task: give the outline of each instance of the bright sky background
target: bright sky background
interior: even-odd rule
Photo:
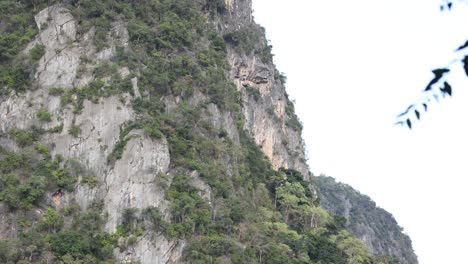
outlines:
[[[381,207],[392,213],[412,239],[414,248],[421,264],[449,264],[468,263],[467,249],[468,227],[468,81],[460,67],[450,75],[454,91],[454,97],[429,105],[429,110],[415,126],[413,130],[393,126],[396,115],[418,99],[421,91],[432,78],[431,69],[446,66],[454,57],[453,51],[468,38],[468,7],[463,4],[455,5],[453,11],[441,13],[439,9],[440,0],[353,0],[287,0],[254,0],[255,20],[265,27],[273,48],[278,69],[288,75],[287,91],[296,102],[296,111],[304,125],[303,135],[306,142],[311,170],[317,175],[324,173],[350,185],[372,198]]]

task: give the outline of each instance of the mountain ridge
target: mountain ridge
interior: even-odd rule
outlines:
[[[378,255],[386,255],[395,256],[399,259],[399,263],[418,263],[417,258],[412,248],[412,244],[409,237],[398,224],[394,217],[390,213],[379,207],[367,196],[362,194],[354,189],[350,186],[336,181],[331,177],[320,176],[316,178],[316,182],[320,190],[319,195],[320,200],[323,207],[332,214],[344,217],[347,221],[346,228],[366,244],[373,254]]]
[[[276,70],[263,28],[254,23],[250,0],[179,0],[101,1],[75,0],[71,1],[5,1],[0,8],[4,20],[1,24],[0,113],[0,206],[2,221],[0,228],[0,261],[7,263],[324,263],[391,263],[385,258],[374,258],[362,243],[345,230],[342,220],[331,215],[318,205],[316,189],[306,163],[300,123],[285,90],[285,77]]]

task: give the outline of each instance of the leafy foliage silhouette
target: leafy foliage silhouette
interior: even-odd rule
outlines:
[[[468,54],[465,54],[462,59],[457,59],[451,63],[445,68],[439,68],[432,71],[434,75],[433,79],[428,84],[423,91],[418,101],[407,107],[407,109],[398,115],[395,125],[407,126],[407,127],[412,130],[414,118],[421,120],[421,106],[427,113],[429,103],[434,100],[438,102],[441,97],[452,96],[453,92],[452,87],[446,79],[447,75],[451,72],[453,66],[451,65],[460,63],[463,67],[463,68],[468,78]],[[447,0],[443,0],[440,5],[440,9],[442,12],[449,11],[453,8],[454,1]],[[454,52],[459,52],[468,48],[468,39],[464,44],[458,47]],[[464,0],[457,0],[468,5],[468,1]]]

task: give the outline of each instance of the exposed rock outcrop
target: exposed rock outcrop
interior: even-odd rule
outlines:
[[[127,122],[134,120],[136,116],[129,104],[131,97],[128,93],[120,97],[114,96],[103,98],[96,102],[84,100],[81,112],[76,113],[72,107],[60,105],[60,96],[49,94],[50,88],[69,89],[89,84],[94,78],[88,69],[89,65],[82,58],[91,58],[97,64],[105,62],[115,54],[115,45],[124,46],[128,45],[128,33],[122,23],[114,23],[109,36],[109,47],[98,52],[92,43],[93,28],[82,36],[77,36],[76,22],[69,10],[57,4],[41,11],[35,17],[40,32],[34,41],[27,46],[25,53],[36,44],[45,46],[45,53],[38,63],[34,82],[38,89],[22,94],[13,94],[0,102],[0,132],[5,134],[12,129],[29,129],[32,125],[46,129],[63,126],[62,132],[45,135],[43,141],[49,146],[52,155],[61,154],[65,160],[72,160],[93,174],[97,181],[96,186],[78,185],[74,193],[64,193],[53,197],[57,209],[68,207],[71,201],[76,201],[84,212],[94,201],[104,201],[103,213],[107,216],[106,231],[115,232],[123,211],[127,208],[143,209],[152,206],[157,207],[168,216],[167,203],[164,197],[164,190],[155,182],[158,175],[168,173],[170,160],[168,145],[165,137],[157,141],[151,139],[136,129],[128,134],[129,139],[120,159],[113,164],[108,163],[108,157],[119,141],[120,131]],[[156,258],[161,263],[175,263],[180,258],[184,243],[170,242],[161,236],[154,240],[145,235],[132,248],[131,259],[120,254],[118,258],[124,262],[138,259],[143,263],[153,263]],[[44,124],[37,120],[36,113],[41,109],[45,109],[52,114],[51,122]],[[79,127],[80,135],[74,136],[69,132],[73,125]],[[133,88],[137,89],[136,79]]]
[[[228,59],[231,66],[230,77],[234,82],[238,90],[242,92],[243,112],[245,119],[245,127],[270,160],[275,169],[283,167],[300,171],[309,180],[309,171],[306,161],[304,145],[301,135],[302,128],[294,113],[294,108],[288,97],[279,72],[276,69],[270,57],[262,52],[269,54],[269,47],[265,36],[264,29],[255,23],[252,15],[251,0],[244,1],[231,1],[229,15],[225,18],[226,23],[220,23],[221,30],[228,42],[232,34],[252,34],[252,39],[247,40],[250,47],[253,51],[246,54],[234,48],[228,49]],[[290,120],[296,121],[295,127],[290,125]]]
[[[114,22],[108,36],[108,47],[99,51],[93,44],[94,28],[79,36],[77,21],[68,9],[61,5],[53,5],[39,12],[34,18],[40,33],[25,49],[25,55],[37,44],[44,45],[45,52],[38,62],[33,82],[36,88],[23,94],[12,94],[0,102],[0,132],[5,134],[12,129],[29,129],[32,125],[46,130],[63,125],[62,132],[44,135],[43,141],[50,149],[52,155],[61,154],[65,160],[71,160],[96,177],[97,186],[78,185],[73,193],[58,193],[50,197],[58,210],[65,208],[74,200],[84,212],[94,201],[104,201],[103,213],[107,214],[106,231],[115,232],[123,211],[127,208],[143,209],[151,206],[159,208],[168,219],[170,213],[164,195],[164,189],[157,184],[157,176],[169,174],[170,155],[165,137],[158,141],[149,138],[140,131],[134,131],[125,136],[129,139],[120,159],[111,164],[108,159],[119,140],[120,132],[125,124],[137,118],[128,102],[133,98],[130,94],[101,98],[96,103],[84,99],[82,109],[78,112],[70,106],[62,105],[60,96],[49,92],[56,88],[66,90],[87,85],[95,79],[92,72],[93,64],[103,64],[115,55],[116,46],[128,47],[129,36],[124,23]],[[242,95],[245,127],[261,147],[276,169],[283,167],[296,169],[308,176],[308,169],[305,163],[303,144],[299,130],[294,130],[286,125],[286,109],[288,101],[283,84],[275,78],[275,69],[272,62],[264,63],[256,55],[248,56],[229,47],[230,76]],[[184,242],[170,242],[161,236],[154,239],[145,234],[128,251],[115,253],[121,262],[136,261],[143,263],[179,263]],[[253,22],[250,1],[227,1],[228,14],[220,24],[224,33],[244,27],[253,27],[262,35],[262,29]],[[234,142],[239,142],[239,133],[232,114],[219,108],[214,103],[206,107],[208,121],[217,129],[223,129]],[[52,122],[42,123],[37,120],[36,114],[41,108],[52,114]],[[203,190],[202,198],[210,199],[210,189],[194,174],[194,184]],[[136,76],[132,81],[134,96],[141,97]],[[169,112],[171,105],[177,106],[179,98],[167,97],[166,102]],[[246,87],[258,90],[261,97],[255,99],[246,92]],[[127,67],[118,70],[124,78],[130,73]],[[79,135],[73,135],[69,131],[74,127],[79,127]],[[193,101],[195,106],[205,96],[200,94]],[[264,45],[265,40],[261,37],[257,46]]]
[[[63,235],[76,240],[87,227],[78,227],[82,216],[92,211],[92,222],[102,237],[90,236],[97,245],[92,252],[90,244],[74,256],[61,249],[61,243],[44,248],[31,247],[28,259],[52,263],[54,259],[80,257],[107,247],[106,256],[93,256],[119,263],[183,263],[188,254],[211,263],[232,263],[228,256],[244,251],[233,259],[250,263],[258,257],[263,264],[268,253],[278,261],[294,256],[305,261],[326,256],[315,256],[309,248],[297,254],[283,235],[304,241],[312,239],[329,239],[314,231],[306,236],[297,233],[298,226],[319,226],[306,221],[319,217],[323,223],[332,219],[324,210],[317,207],[313,179],[308,169],[301,132],[302,128],[285,90],[284,77],[275,69],[270,49],[262,28],[253,21],[251,0],[207,0],[194,3],[190,1],[165,1],[170,24],[153,13],[145,21],[140,6],[128,11],[125,1],[118,12],[136,12],[128,17],[115,12],[111,19],[105,10],[88,6],[93,1],[84,1],[75,6],[67,1],[45,8],[34,17],[38,32],[36,37],[22,49],[19,59],[32,64],[30,87],[20,92],[9,86],[8,94],[0,93],[0,162],[9,154],[24,151],[37,168],[48,172],[35,178],[43,193],[33,194],[22,215],[0,202],[0,240],[11,238],[13,245],[24,230],[52,234],[59,242]],[[291,192],[292,185],[307,209],[299,216],[284,209],[275,192],[282,187],[282,192]],[[244,221],[250,221],[256,232],[275,233],[275,244],[265,240],[257,253],[246,249],[260,243]],[[24,172],[17,168],[18,175],[7,175],[15,185],[33,179],[35,171]],[[372,257],[360,241],[353,243],[367,260]],[[81,16],[87,10],[94,21],[86,26]],[[27,59],[36,48],[43,51],[37,60]],[[26,134],[28,143],[21,144],[15,136]],[[339,239],[344,239],[351,235],[342,229]],[[289,219],[305,222],[289,226]],[[350,209],[343,214],[350,219],[354,212]],[[67,177],[71,178],[70,185],[60,181]],[[32,189],[25,185],[21,192],[27,193]],[[341,248],[333,244],[333,255]],[[344,260],[346,254],[342,253],[335,257]],[[203,27],[196,28],[192,21],[200,23]],[[184,39],[189,33],[194,35],[193,39]],[[95,43],[98,35],[102,45]]]

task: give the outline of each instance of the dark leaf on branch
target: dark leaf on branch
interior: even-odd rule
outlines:
[[[450,69],[444,68],[439,68],[441,69],[436,69],[432,71],[436,76],[441,76],[438,78],[442,77],[443,74],[446,73],[450,71]]]
[[[407,119],[406,122],[409,128],[412,129],[412,124],[410,119]]]
[[[428,109],[428,105],[425,103],[423,103],[423,106],[426,113]]]
[[[464,43],[466,44],[464,44],[457,49],[456,51],[459,51],[468,47],[468,40]]]
[[[444,94],[449,94],[447,95],[452,96],[452,87],[446,82],[444,82],[444,87],[439,89],[442,90],[440,91]]]
[[[427,86],[424,91],[428,91],[432,89],[432,85],[436,84],[443,76],[446,73],[450,71],[450,70],[446,68],[443,68],[439,69],[433,70],[434,75],[435,75],[433,79],[431,80]]]
[[[452,95],[452,89],[451,85],[446,82],[444,83],[445,89],[445,90],[451,97]]]
[[[465,56],[463,60],[463,64],[466,75],[468,76],[468,56]]]
[[[451,10],[452,6],[452,2],[449,2],[447,5],[448,9]]]
[[[420,120],[420,112],[417,110],[415,110],[415,114],[418,120]]]

